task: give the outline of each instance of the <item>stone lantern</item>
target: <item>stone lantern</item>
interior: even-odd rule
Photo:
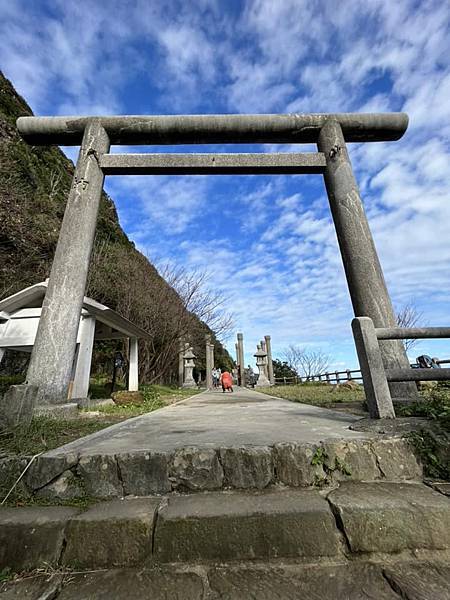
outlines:
[[[258,368],[259,372],[258,380],[257,381],[255,387],[266,387],[270,386],[270,382],[266,374],[266,365],[267,353],[262,348],[260,344],[257,347],[257,351],[254,355],[256,359],[256,364]]]
[[[184,377],[183,388],[196,388],[197,385],[193,377],[193,370],[195,366],[194,360],[196,357],[193,352],[193,347],[188,347],[183,356],[184,362]]]

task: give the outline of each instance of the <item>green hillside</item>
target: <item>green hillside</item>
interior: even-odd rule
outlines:
[[[58,147],[29,146],[18,135],[15,125],[18,116],[32,115],[31,109],[17,93],[10,82],[0,73],[0,299],[48,277],[74,169],[73,164]],[[151,333],[152,341],[141,345],[140,352],[143,381],[176,381],[178,340],[181,334],[189,336],[199,359],[197,363],[200,369],[204,366],[204,335],[211,331],[198,317],[187,310],[182,298],[167,284],[147,258],[137,251],[120,226],[113,201],[104,193],[101,201],[95,242],[88,282],[87,295],[113,308]],[[115,348],[110,344],[96,344],[93,369],[97,371],[105,370]],[[217,341],[216,349],[217,363],[224,366],[232,359]]]

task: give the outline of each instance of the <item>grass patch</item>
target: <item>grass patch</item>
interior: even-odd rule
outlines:
[[[166,386],[154,385],[141,387],[145,402],[141,405],[115,405],[99,407],[94,409],[100,415],[89,418],[81,418],[70,420],[57,420],[42,416],[34,418],[29,426],[20,426],[10,429],[0,431],[0,454],[23,456],[27,456],[53,449],[127,419],[147,413],[163,407],[174,402],[194,395],[198,390],[179,389]]]
[[[53,449],[79,438],[104,428],[114,423],[116,421],[79,419],[69,420],[57,420],[46,417],[35,417],[29,426],[20,426],[0,432],[0,453],[9,454],[20,456],[26,456]]]
[[[139,388],[144,398],[144,404],[120,405],[116,404],[98,407],[96,410],[105,415],[113,415],[122,419],[138,416],[158,409],[178,401],[189,397],[200,392],[202,390],[190,389],[181,389],[174,387],[159,385],[145,385]]]
[[[338,404],[353,402],[358,403],[362,403],[365,399],[364,391],[362,386],[358,385],[354,390],[343,386],[336,386],[323,383],[312,382],[294,385],[280,386],[276,386],[268,388],[258,388],[258,390],[269,395],[301,403],[322,407],[331,408]]]
[[[423,462],[425,476],[434,479],[450,481],[450,382],[439,382],[433,389],[421,391],[424,401],[397,408],[397,416],[419,416],[428,418],[432,427],[428,429],[410,433],[405,436],[413,446]]]

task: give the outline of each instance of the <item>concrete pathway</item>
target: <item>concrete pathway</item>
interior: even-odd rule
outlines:
[[[304,404],[296,403],[243,388],[234,388],[235,392],[206,391],[169,407],[131,419],[75,441],[51,452],[46,455],[77,452],[82,455],[123,453],[140,451],[165,452],[188,446],[207,448],[272,445],[283,442],[311,443],[336,439],[354,439],[369,438],[370,434],[351,431],[349,427],[358,417]]]

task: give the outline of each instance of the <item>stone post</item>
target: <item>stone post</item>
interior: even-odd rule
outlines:
[[[239,380],[241,386],[245,386],[245,378],[244,357],[243,334],[238,332],[237,336],[238,344],[238,355],[239,361],[238,359],[239,369]]]
[[[352,320],[352,328],[363,380],[365,394],[370,418],[395,418],[395,414],[391,397],[378,341],[373,323],[371,319],[367,317],[359,317]]]
[[[214,367],[215,358],[214,353],[214,345],[212,342],[210,345],[210,355],[211,369],[215,368]]]
[[[97,218],[104,178],[99,162],[101,155],[109,151],[110,143],[106,133],[98,120],[91,120],[86,126],[60,232],[38,328],[27,374],[27,384],[39,387],[39,401],[45,404],[53,404],[66,403],[76,345],[77,335],[91,253],[94,240]]]
[[[211,336],[207,334],[205,338],[206,372],[206,389],[212,389],[213,385],[212,376],[212,371],[213,365],[212,361],[211,342]]]
[[[185,351],[184,343],[182,339],[181,338],[179,342],[178,361],[178,385],[180,388],[183,387],[184,377],[184,349]]]
[[[268,377],[271,385],[275,384],[274,374],[273,363],[271,345],[271,336],[267,335],[265,337],[267,355],[268,369]]]
[[[371,318],[375,327],[386,327],[395,326],[395,316],[378,257],[352,168],[341,126],[337,121],[328,120],[319,132],[318,149],[325,154],[327,166],[324,174],[324,178],[341,253],[355,316],[366,316]],[[396,340],[383,342],[380,346],[385,368],[395,368],[408,367],[409,363],[402,343]],[[417,400],[418,394],[415,384],[408,383],[390,384],[392,396]]]

